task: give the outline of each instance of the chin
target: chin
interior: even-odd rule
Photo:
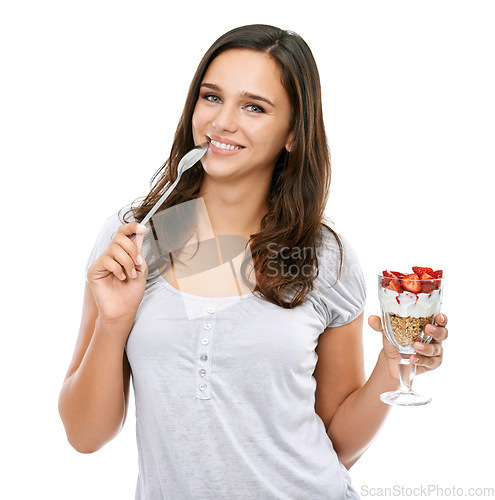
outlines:
[[[240,166],[236,166],[235,162],[230,161],[226,158],[214,158],[208,155],[208,152],[201,160],[202,166],[206,173],[213,175],[215,174],[220,175],[230,172],[231,173],[238,170]]]
[[[230,169],[223,169],[206,165],[203,165],[204,174],[205,174],[213,178],[215,178],[219,179],[228,177],[235,173],[237,171]]]

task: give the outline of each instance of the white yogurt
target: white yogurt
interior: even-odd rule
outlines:
[[[441,289],[433,290],[431,294],[423,293],[417,294],[405,291],[399,294],[393,290],[379,286],[379,298],[382,311],[395,314],[404,317],[411,316],[416,318],[423,317],[428,317],[439,313],[442,299],[441,293]]]

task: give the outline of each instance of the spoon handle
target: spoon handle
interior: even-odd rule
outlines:
[[[207,151],[207,144],[201,144],[203,145],[197,146],[188,152],[180,161],[177,169],[178,175],[174,182],[159,199],[140,223],[141,225],[145,225],[157,211],[161,206],[179,182],[183,172],[191,167],[199,161]],[[132,235],[129,239],[133,240],[136,235]]]
[[[177,178],[174,182],[166,191],[160,198],[150,211],[140,223],[140,224],[145,225],[157,211],[173,190],[176,186],[178,183],[181,177],[177,177]]]
[[[180,161],[177,169],[178,173],[177,179],[174,182],[160,198],[150,211],[141,222],[142,225],[145,225],[157,211],[176,186],[184,172],[197,163],[207,151],[207,145],[199,145],[190,150]]]

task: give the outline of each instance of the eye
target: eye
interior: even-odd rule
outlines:
[[[257,114],[260,113],[265,113],[264,109],[261,106],[253,104],[252,104],[245,106],[245,109],[249,111]]]
[[[205,94],[201,95],[201,97],[206,100],[213,103],[217,103],[221,102],[220,98],[217,95],[213,94]]]

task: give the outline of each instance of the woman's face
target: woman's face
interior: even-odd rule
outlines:
[[[292,110],[288,95],[281,83],[281,74],[274,60],[266,54],[246,49],[230,49],[214,59],[205,73],[192,119],[193,138],[196,145],[208,141],[209,149],[202,160],[205,173],[217,178],[238,178],[247,174],[271,172],[283,148],[290,149],[290,139],[289,128]]]

